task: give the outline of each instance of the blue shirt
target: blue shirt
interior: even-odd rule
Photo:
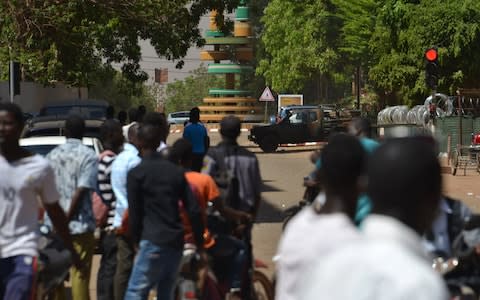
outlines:
[[[362,137],[361,139],[360,137],[360,142],[362,145],[364,149],[369,155],[371,154],[378,148],[379,144],[378,142],[372,139],[364,137]]]
[[[79,200],[77,211],[72,217],[69,223],[70,233],[75,235],[95,231],[95,221],[92,208],[91,192],[95,190],[97,183],[98,158],[94,151],[90,148],[84,145],[80,139],[67,139],[65,144],[57,146],[46,157],[50,162],[55,174],[55,178],[57,189],[60,195],[59,203],[63,210],[67,212],[70,208],[73,196],[77,188],[83,187],[91,191],[86,193],[83,199]],[[47,216],[45,222],[51,225],[51,222]]]
[[[204,125],[200,123],[189,123],[185,128],[184,130],[183,137],[191,142],[191,143],[193,147],[192,152],[198,154],[204,154],[206,151],[205,143],[205,139],[207,135],[207,133],[206,129]]]
[[[372,206],[371,200],[367,194],[361,194],[357,202],[357,207],[356,214],[354,220],[357,225],[361,223],[371,212]],[[360,142],[364,150],[370,155],[378,148],[379,144],[378,142],[372,139],[364,137],[360,137]]]
[[[355,218],[354,217],[355,224],[359,225],[370,213],[372,208],[371,200],[367,194],[363,194],[358,197],[357,206]],[[364,137],[360,137],[360,142],[365,152],[370,155],[377,149],[380,144],[376,141],[372,139]],[[321,159],[316,160],[316,168],[319,169],[321,168]]]
[[[113,223],[113,227],[116,228],[120,227],[121,225],[123,215],[128,208],[127,187],[127,175],[129,171],[140,163],[141,159],[138,154],[139,154],[137,148],[133,145],[129,143],[124,143],[124,149],[116,158],[112,164],[111,181],[112,189],[115,195],[116,201],[115,214]]]

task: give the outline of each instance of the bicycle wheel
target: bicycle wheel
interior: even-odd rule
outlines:
[[[255,270],[253,274],[253,279],[252,277],[254,291],[256,300],[274,300],[274,290],[273,285],[266,275],[263,273],[259,271]]]

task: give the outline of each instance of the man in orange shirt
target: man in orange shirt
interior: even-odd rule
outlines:
[[[236,294],[240,292],[242,272],[246,259],[245,245],[242,241],[233,237],[234,236],[219,234],[213,237],[207,227],[207,208],[211,205],[225,218],[240,224],[246,222],[250,222],[252,217],[247,213],[224,206],[218,188],[211,176],[190,170],[192,162],[192,144],[187,140],[182,138],[176,141],[173,145],[170,151],[170,160],[182,166],[186,169],[185,176],[199,202],[200,207],[205,226],[204,239],[204,247],[213,258],[218,262],[227,260],[229,265],[227,270],[230,287],[230,292]],[[184,210],[181,208],[181,215],[185,230],[185,238],[186,242],[193,243],[193,232],[192,227]]]

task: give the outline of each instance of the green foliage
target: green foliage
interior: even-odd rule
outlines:
[[[149,40],[159,56],[178,61],[178,66],[184,65],[182,59],[191,45],[199,46],[204,43],[198,28],[199,18],[213,8],[220,12],[232,10],[238,4],[239,0],[100,0],[73,0],[65,1],[53,0],[29,1],[1,0],[0,5],[0,79],[6,79],[8,62],[11,58],[22,63],[24,78],[46,84],[56,81],[61,81],[74,85],[89,85],[92,81],[91,74],[103,68],[102,64],[121,63],[123,73],[130,81],[144,81],[148,77],[140,68],[139,61],[141,57],[139,39]]]
[[[115,107],[115,111],[125,110],[126,111],[132,107],[137,107],[140,105],[145,105],[148,111],[156,110],[157,102],[154,94],[149,87],[140,82],[132,81],[121,73],[111,68],[105,68],[96,72],[96,73],[91,86],[89,89],[89,98],[105,100]]]
[[[178,111],[190,110],[191,108],[202,104],[203,98],[208,96],[208,88],[221,87],[225,85],[225,78],[215,75],[207,74],[207,70],[205,66],[201,65],[198,69],[194,70],[192,74],[183,80],[177,80],[167,85],[164,92],[165,102],[165,111],[168,113]]]
[[[479,88],[480,66],[480,0],[448,0],[442,1],[420,0],[311,0],[305,1],[283,0],[271,0],[265,12],[263,20],[265,26],[262,41],[265,46],[265,54],[258,70],[274,88],[283,91],[301,91],[318,74],[332,78],[340,85],[342,79],[351,79],[357,65],[362,69],[364,84],[377,95],[381,105],[404,103],[408,104],[421,103],[430,92],[426,87],[424,77],[425,62],[423,56],[426,49],[433,46],[438,47],[439,55],[440,76],[438,91],[445,93],[454,93],[457,88]]]
[[[334,49],[335,45],[332,37],[338,35],[338,21],[333,16],[333,8],[329,0],[313,0],[297,1],[271,0],[267,6],[263,20],[265,26],[262,36],[262,41],[267,55],[259,63],[257,73],[263,75],[270,86],[278,92],[299,92],[304,86],[305,82],[318,73],[329,73],[334,71],[338,60],[338,54]]]

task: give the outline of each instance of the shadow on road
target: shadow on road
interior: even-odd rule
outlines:
[[[254,150],[251,152],[253,152],[257,155],[276,155],[293,153],[312,152],[319,149],[318,147],[313,147],[309,148],[282,148],[277,150],[277,151],[269,153],[264,152],[259,149],[257,150],[259,151]]]
[[[267,184],[267,182],[274,182],[271,180],[263,180],[263,182],[261,192],[282,192],[283,190],[276,187],[270,184]]]
[[[262,200],[258,213],[256,220],[256,223],[276,223],[284,221],[285,215],[284,211],[276,207],[263,199]]]

